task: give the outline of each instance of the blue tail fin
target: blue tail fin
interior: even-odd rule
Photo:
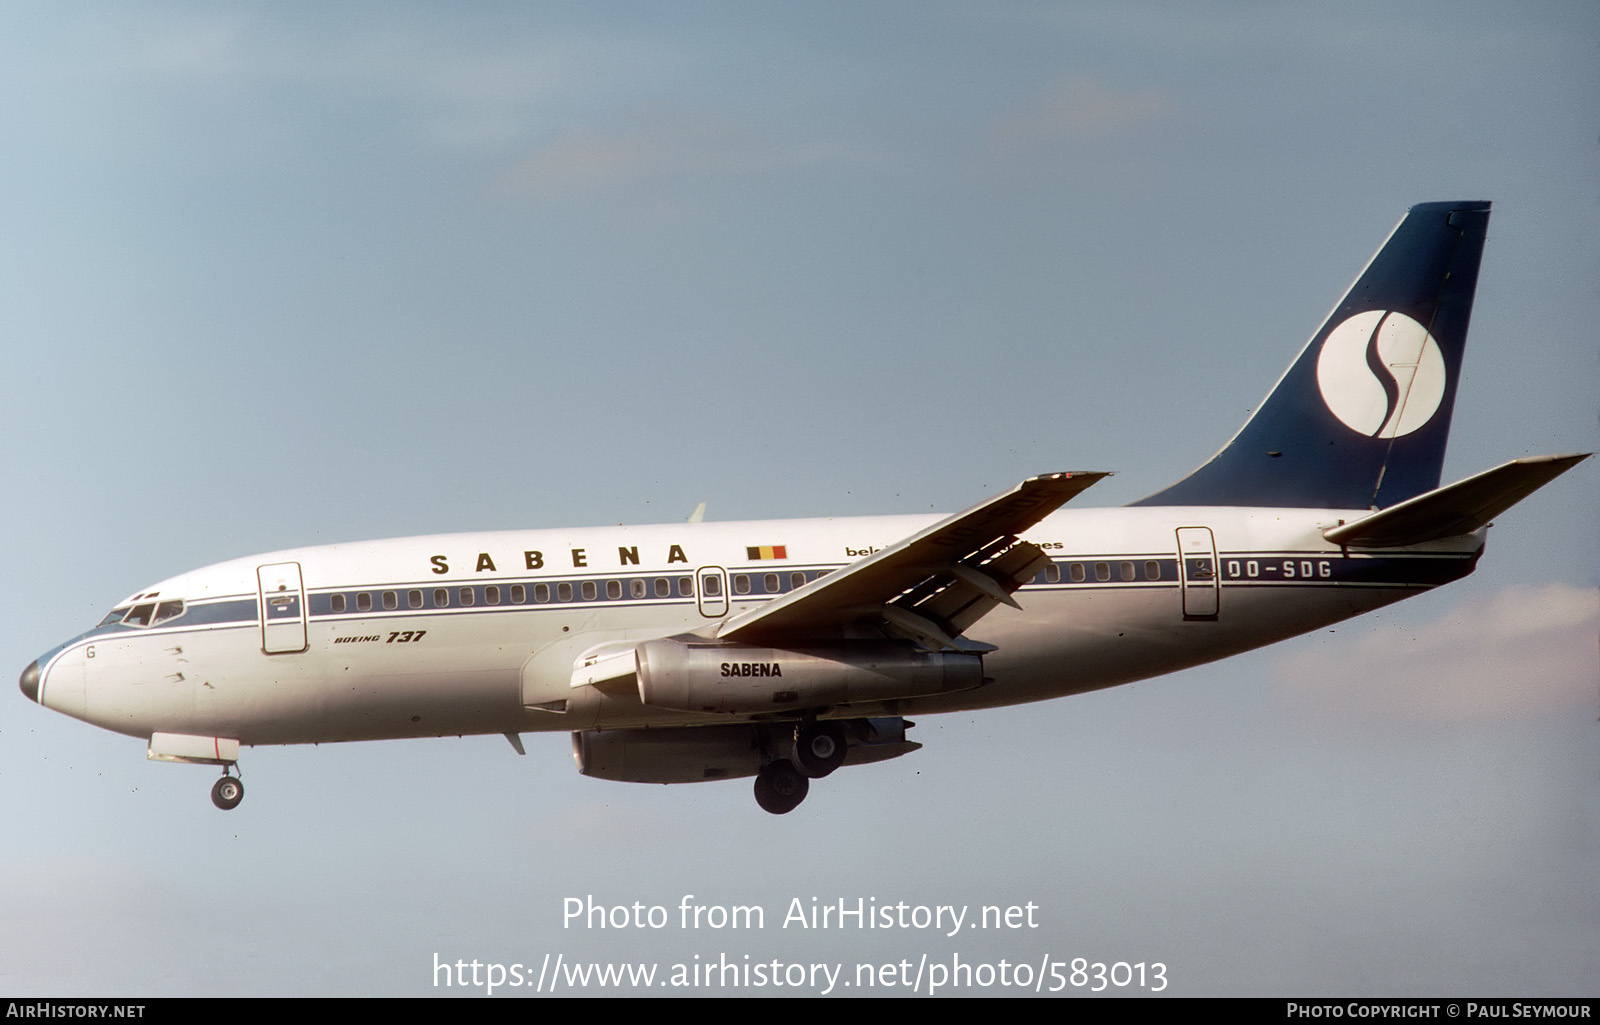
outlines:
[[[1424,203],[1413,206],[1256,413],[1226,447],[1189,476],[1135,505],[1218,505],[1380,509],[1438,487],[1490,207],[1488,202]]]

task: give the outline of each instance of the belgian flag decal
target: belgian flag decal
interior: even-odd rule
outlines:
[[[786,546],[760,546],[756,547],[746,547],[747,559],[754,561],[787,559]]]

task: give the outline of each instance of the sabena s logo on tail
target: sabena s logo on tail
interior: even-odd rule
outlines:
[[[1328,409],[1348,428],[1367,437],[1390,439],[1410,434],[1427,424],[1438,410],[1446,388],[1446,366],[1439,345],[1425,327],[1416,320],[1398,311],[1370,310],[1349,317],[1327,334],[1318,358],[1316,374],[1319,390]]]

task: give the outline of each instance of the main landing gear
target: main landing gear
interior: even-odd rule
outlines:
[[[798,725],[795,730],[794,747],[794,761],[798,769],[806,776],[812,778],[824,778],[844,763],[848,748],[843,726],[836,722],[812,722]]]
[[[754,792],[757,803],[766,811],[773,814],[785,814],[799,805],[807,795],[810,781],[788,760],[778,760],[770,763],[761,769],[755,780]]]
[[[211,791],[211,799],[215,806],[222,810],[231,810],[239,805],[244,795],[244,786],[240,778],[231,775],[225,765],[223,775],[214,785]]]
[[[757,803],[766,811],[773,814],[785,814],[797,807],[808,794],[810,780],[823,778],[841,766],[849,749],[844,727],[840,723],[811,721],[795,725],[792,747],[792,759],[775,759],[764,766],[755,779],[754,792]]]

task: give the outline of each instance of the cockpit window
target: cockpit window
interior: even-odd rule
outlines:
[[[183,600],[168,600],[158,603],[148,602],[137,605],[127,611],[121,620],[124,625],[136,627],[146,627],[164,623],[177,618],[185,612],[185,606]]]
[[[106,626],[115,623],[121,622],[129,610],[129,606],[120,606],[111,610],[98,626]]]

